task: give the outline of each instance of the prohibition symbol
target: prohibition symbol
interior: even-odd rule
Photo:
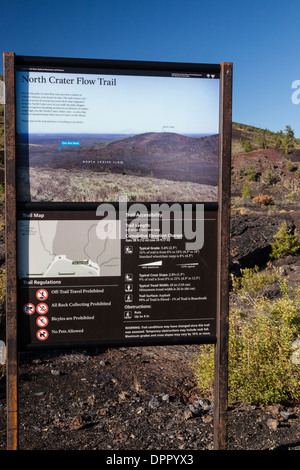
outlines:
[[[46,327],[47,326],[49,321],[47,317],[43,316],[41,316],[37,318],[36,323],[40,328]]]
[[[28,303],[24,305],[23,310],[26,314],[31,315],[35,312],[35,307],[32,303]]]
[[[47,314],[48,310],[48,308],[47,304],[43,303],[41,303],[37,305],[36,309],[37,311],[40,315]]]
[[[36,296],[38,300],[46,300],[48,297],[48,291],[44,289],[40,289],[36,292]]]
[[[39,340],[43,341],[47,339],[49,334],[47,330],[43,329],[41,329],[37,331],[36,335]]]

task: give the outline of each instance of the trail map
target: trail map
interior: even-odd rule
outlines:
[[[121,259],[119,238],[99,238],[97,234],[97,221],[93,220],[20,220],[18,224],[18,245],[19,250],[18,273],[21,278],[32,277],[71,277],[100,276],[120,276]],[[115,224],[115,220],[108,223]]]

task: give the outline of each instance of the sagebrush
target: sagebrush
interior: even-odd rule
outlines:
[[[229,322],[229,358],[228,399],[230,404],[245,403],[260,405],[297,400],[300,398],[300,367],[292,362],[293,342],[300,334],[300,289],[292,290],[288,288],[286,280],[282,280],[281,271],[270,266],[264,271],[260,272],[257,268],[243,270],[240,278],[233,276]],[[200,392],[204,394],[212,394],[214,378],[214,345],[204,345],[199,347],[199,351],[191,364]],[[275,298],[267,295],[276,286],[280,291],[280,295]]]

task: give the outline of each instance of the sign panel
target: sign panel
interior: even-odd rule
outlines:
[[[132,204],[128,206],[129,218],[119,210],[115,212],[116,218],[104,221],[109,231],[103,232],[103,218],[99,220],[96,210],[84,210],[20,211],[18,218],[18,246],[19,258],[18,267],[19,287],[18,296],[21,314],[19,318],[19,340],[21,347],[29,344],[53,346],[59,343],[96,343],[101,342],[132,343],[180,340],[184,341],[211,340],[215,335],[216,288],[217,213],[214,209],[198,213],[194,210],[189,213],[192,222],[204,227],[205,241],[202,248],[194,250],[187,249],[188,242],[187,233],[174,231],[175,222],[172,218],[170,233],[163,237],[162,220],[157,220],[157,213],[145,211],[142,216],[149,215],[148,219],[135,230],[136,224],[141,214],[137,215]],[[126,238],[121,238],[122,226],[126,232]]]
[[[16,158],[17,166],[18,338],[20,349],[110,344],[122,345],[214,342],[216,337],[219,157],[219,66],[88,61],[18,58],[16,73],[16,118],[17,135]]]

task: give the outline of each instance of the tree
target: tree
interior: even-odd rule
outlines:
[[[250,142],[251,141],[245,140],[247,141],[243,141],[242,144],[243,147],[245,152],[249,152],[253,151],[253,148]]]
[[[287,161],[286,167],[288,171],[293,171],[293,165],[290,159]]]
[[[263,149],[267,149],[268,148],[267,135],[268,130],[266,129],[260,129],[259,131],[259,135],[256,136],[256,139],[255,139],[259,147],[259,148]]]
[[[287,154],[294,148],[294,132],[289,125],[286,125],[285,130],[285,132],[283,140],[283,144],[285,151],[286,155]]]
[[[247,199],[251,199],[251,191],[249,183],[245,183],[245,184],[242,189],[242,198]]]
[[[275,148],[280,148],[282,145],[282,139],[281,134],[279,134],[277,133],[275,137],[274,142]]]
[[[289,255],[293,255],[299,252],[300,248],[300,242],[298,237],[298,233],[291,228],[289,230],[287,227],[287,223],[283,222],[280,226],[278,231],[273,237],[275,242],[271,246],[272,250],[270,256],[271,259],[277,259],[284,256]]]

